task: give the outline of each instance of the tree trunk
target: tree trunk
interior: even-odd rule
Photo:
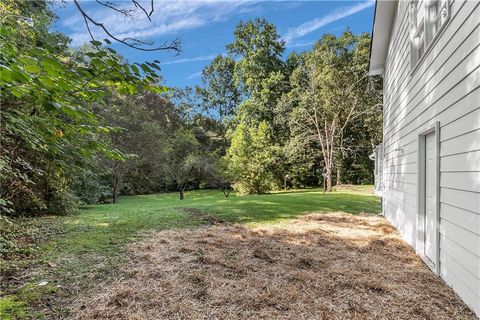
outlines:
[[[115,203],[117,202],[118,189],[119,179],[115,176],[113,176],[112,187],[112,202]]]
[[[220,183],[220,187],[224,195],[224,196],[228,198],[230,191],[230,190],[229,186],[226,185],[222,183],[221,185]]]
[[[333,183],[332,174],[332,170],[331,166],[327,166],[326,169],[326,180],[327,184],[326,189],[327,192],[331,192],[332,191]]]
[[[337,172],[336,181],[336,185],[340,185],[342,184],[341,175],[341,168],[338,167],[338,164],[337,166]]]
[[[182,200],[184,199],[184,192],[186,188],[187,184],[188,183],[184,183],[180,185],[179,192],[179,199]]]

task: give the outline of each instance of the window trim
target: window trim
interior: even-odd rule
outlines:
[[[410,71],[410,76],[414,75],[416,71],[423,62],[451,21],[451,0],[445,0],[444,6],[441,6],[438,16],[441,17],[441,11],[445,6],[447,10],[447,16],[446,20],[439,29],[426,44],[429,30],[427,30],[428,24],[432,24],[436,21],[430,19],[430,13],[429,9],[433,2],[439,2],[442,0],[423,0],[423,5],[425,8],[425,14],[421,21],[423,25],[424,51],[421,56],[414,60],[413,58],[413,54],[417,54],[417,49],[414,44],[414,40],[420,28],[417,24],[417,15],[410,15],[409,20],[410,40],[410,60],[411,64]],[[418,10],[418,3],[422,0],[410,0],[409,3],[411,9],[412,3],[416,3],[415,9],[416,7]]]

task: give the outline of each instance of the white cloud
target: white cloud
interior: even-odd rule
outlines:
[[[133,38],[137,39],[148,38],[158,36],[162,36],[182,30],[186,30],[205,25],[205,21],[195,17],[193,17],[188,19],[178,20],[171,23],[161,23],[155,26],[149,28],[143,29],[139,29],[118,34],[116,35],[120,38]]]
[[[204,61],[211,60],[215,58],[216,54],[212,55],[204,56],[192,57],[194,58],[185,58],[171,61],[163,62],[162,61],[162,65],[176,64],[181,63],[193,62],[198,61]]]
[[[201,72],[197,72],[190,75],[185,78],[188,80],[190,80],[201,76],[202,72],[200,71]]]
[[[318,40],[311,41],[307,41],[297,40],[298,41],[293,41],[287,44],[286,46],[289,48],[297,48],[309,46],[314,45]],[[340,30],[344,30],[348,27],[346,26],[339,26],[341,27],[337,27],[326,30],[325,33],[329,33]]]
[[[316,41],[300,41],[296,42],[291,42],[286,45],[289,48],[296,48],[309,46],[313,45]]]
[[[326,25],[354,14],[358,12],[362,11],[374,5],[374,0],[369,0],[353,5],[339,8],[332,12],[322,17],[317,18],[306,22],[296,27],[289,29],[283,38],[287,44],[287,46],[294,40],[302,37],[321,28]]]

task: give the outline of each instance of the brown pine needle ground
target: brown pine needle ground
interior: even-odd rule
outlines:
[[[75,304],[75,318],[80,319],[476,319],[471,312],[447,286],[426,267],[407,244],[401,240],[396,230],[381,217],[354,216],[342,213],[328,214],[313,214],[268,227],[249,228],[237,225],[216,225],[187,230],[157,232],[150,240],[129,246],[127,250],[133,257],[125,268],[124,277],[96,289],[92,295]]]

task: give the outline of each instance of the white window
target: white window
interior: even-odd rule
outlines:
[[[419,25],[416,29],[416,31],[414,35],[414,47],[415,53],[414,51],[415,57],[415,61],[417,62],[423,55],[425,51],[425,39],[424,35],[425,31],[424,24],[424,20],[422,19]]]
[[[420,60],[447,22],[450,14],[449,10],[450,6],[449,0],[410,0],[410,24],[411,46],[411,58],[412,72]]]
[[[434,38],[446,23],[449,17],[449,6],[447,0],[436,0],[434,1],[430,1],[428,7],[428,12],[429,18],[428,16],[429,36],[429,42],[433,40]]]

